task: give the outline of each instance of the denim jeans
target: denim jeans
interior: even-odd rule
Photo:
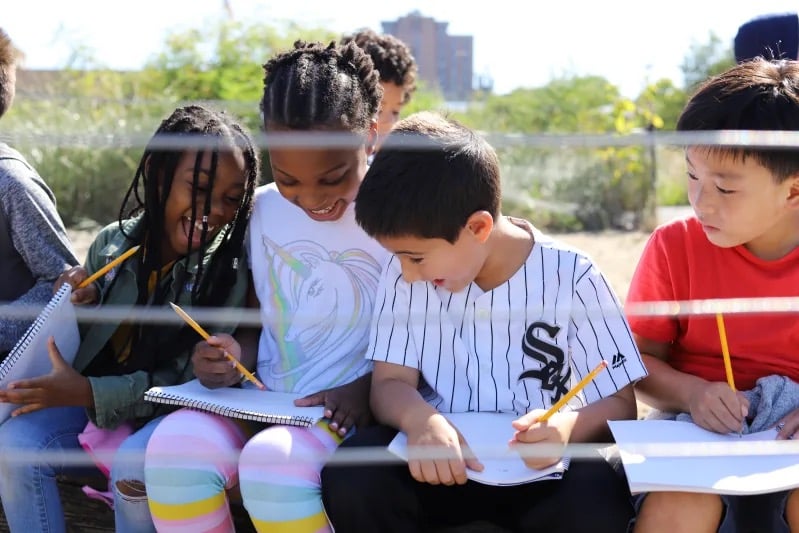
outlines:
[[[143,491],[144,483],[144,457],[147,444],[153,432],[164,416],[152,420],[136,432],[129,436],[119,447],[111,468],[111,485],[114,496],[115,520],[115,532],[120,533],[152,533],[156,532],[150,512],[147,497],[143,492],[140,496],[130,496],[121,494],[117,487],[117,482],[126,480],[140,483]]]
[[[82,450],[77,438],[88,422],[85,410],[79,407],[56,407],[37,411],[9,419],[0,425],[0,499],[11,533],[65,532],[66,528],[56,478],[57,474],[99,474],[98,470],[91,465],[87,455],[85,464],[76,466],[77,453]],[[147,440],[157,424],[157,418],[125,440],[120,449],[127,459],[112,468],[111,480],[130,479],[143,480],[143,458]],[[115,489],[116,532],[154,531],[145,497],[140,500],[121,498]],[[132,451],[139,451],[140,462],[130,461]],[[33,456],[39,453],[43,454],[39,460]]]

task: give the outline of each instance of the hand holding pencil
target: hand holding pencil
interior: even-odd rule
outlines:
[[[221,346],[215,346],[215,348],[221,349],[225,358],[232,363],[239,374],[252,383],[261,390],[266,390],[266,388],[252,373],[247,370],[235,356]],[[179,306],[170,302],[171,307],[190,326],[207,341],[212,337]],[[197,374],[199,369],[195,363],[195,374]],[[223,337],[221,334],[219,337]],[[215,345],[209,343],[209,345]]]
[[[572,429],[576,421],[577,413],[573,412],[567,413],[558,418],[558,423],[547,423],[547,421],[563,407],[600,373],[607,367],[607,362],[602,360],[592,371],[586,375],[554,404],[547,411],[539,410],[530,412],[513,422],[513,428],[517,431],[511,442],[512,446],[523,444],[545,444],[565,446],[569,441]],[[522,458],[528,467],[536,469],[542,469],[556,463],[561,457],[549,457],[527,456],[523,454]]]
[[[79,265],[71,268],[63,272],[56,281],[53,288],[54,294],[65,283],[71,284],[73,289],[71,300],[74,304],[78,304],[82,305],[96,303],[99,297],[98,292],[96,287],[91,284],[125,261],[133,255],[139,250],[140,246],[137,245],[132,247],[90,275],[84,266]]]

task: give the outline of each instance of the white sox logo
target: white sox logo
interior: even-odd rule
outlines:
[[[519,380],[531,378],[541,381],[541,390],[552,391],[551,401],[555,404],[567,391],[567,385],[571,376],[571,368],[565,364],[565,356],[563,350],[555,344],[547,342],[533,335],[536,329],[543,329],[552,340],[562,328],[542,322],[535,322],[528,327],[522,342],[522,350],[525,355],[534,359],[543,365],[539,370],[528,370],[519,375]]]

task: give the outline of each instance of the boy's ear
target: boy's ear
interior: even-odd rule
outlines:
[[[787,202],[790,207],[795,209],[799,208],[799,174],[797,174],[792,176],[788,179],[790,183],[790,187],[788,193]]]
[[[494,220],[492,215],[486,211],[483,210],[474,212],[467,220],[465,228],[481,243],[484,243],[490,235],[493,228]]]

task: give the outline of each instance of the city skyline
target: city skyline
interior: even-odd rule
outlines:
[[[628,96],[634,96],[649,82],[666,77],[681,85],[680,65],[692,44],[706,44],[712,32],[729,45],[739,25],[757,15],[799,10],[794,0],[763,0],[756,5],[725,5],[709,0],[682,0],[647,6],[628,0],[608,0],[604,3],[576,0],[570,3],[543,3],[520,10],[516,2],[496,0],[487,6],[444,0],[425,3],[423,8],[417,0],[395,0],[390,3],[344,1],[335,5],[321,0],[278,4],[261,0],[175,0],[168,2],[141,0],[134,4],[111,4],[97,0],[77,0],[73,3],[42,0],[17,4],[4,18],[2,26],[26,56],[25,67],[35,69],[63,68],[75,47],[89,50],[100,65],[117,69],[137,69],[162,49],[166,32],[203,27],[230,16],[241,21],[271,22],[278,25],[292,22],[309,27],[323,27],[338,33],[347,33],[366,26],[381,32],[382,22],[395,20],[412,12],[447,23],[449,35],[471,35],[474,39],[474,75],[492,77],[495,92],[501,95],[521,87],[539,87],[554,78],[573,75],[598,75],[606,78]]]

